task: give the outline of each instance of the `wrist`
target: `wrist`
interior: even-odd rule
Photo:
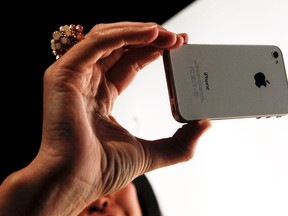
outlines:
[[[83,191],[81,185],[73,178],[68,175],[58,174],[61,172],[54,171],[60,169],[50,169],[54,172],[50,172],[39,167],[39,165],[34,161],[23,169],[13,173],[4,180],[0,187],[0,215],[4,215],[33,216],[59,215],[60,216],[77,215],[85,206],[87,204],[83,198]]]

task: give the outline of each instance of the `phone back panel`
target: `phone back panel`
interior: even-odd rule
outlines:
[[[186,122],[191,120],[207,118],[212,119],[238,118],[247,117],[257,117],[280,116],[288,114],[288,89],[287,76],[281,51],[278,47],[271,45],[226,45],[186,44],[179,48],[174,50],[164,52],[164,62],[166,75],[168,82],[170,100],[174,117],[177,121]]]

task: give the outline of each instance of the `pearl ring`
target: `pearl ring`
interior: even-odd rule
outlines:
[[[73,24],[69,25],[60,26],[59,31],[54,31],[52,35],[53,39],[51,41],[51,45],[52,53],[56,56],[56,60],[60,58],[62,56],[73,46],[80,41],[84,39],[83,29],[83,25],[76,25]]]

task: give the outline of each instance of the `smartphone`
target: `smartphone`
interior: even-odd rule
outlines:
[[[171,109],[174,119],[183,123],[195,120],[206,119],[214,120],[240,118],[280,117],[288,114],[288,84],[283,55],[279,47],[272,45],[212,44],[185,44],[179,48],[172,50],[165,50],[163,54],[163,60],[170,101]]]

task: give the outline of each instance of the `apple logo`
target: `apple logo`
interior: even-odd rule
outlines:
[[[261,72],[259,72],[255,74],[254,77],[255,81],[255,85],[259,88],[262,86],[265,86],[266,87],[268,82],[269,85],[270,83],[267,79],[266,81],[265,75]]]

